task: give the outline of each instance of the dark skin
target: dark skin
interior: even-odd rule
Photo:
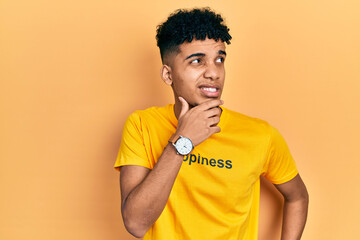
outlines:
[[[295,240],[301,239],[302,233],[306,223],[308,208],[309,198],[308,193],[306,187],[299,174],[291,180],[285,183],[281,184],[275,184],[275,186],[279,192],[283,195],[284,199],[283,220],[281,240]]]
[[[224,84],[225,74],[224,61],[226,57],[225,44],[221,41],[216,42],[210,38],[203,41],[195,40],[190,43],[184,43],[179,46],[179,51],[165,56],[164,63],[161,71],[161,75],[164,82],[172,87],[175,99],[174,111],[178,121],[178,126],[172,140],[177,139],[180,134],[191,139],[195,147],[212,135],[222,131],[217,125],[220,121],[221,109],[217,107],[224,103],[220,98]],[[168,144],[152,170],[139,166],[123,166],[120,170],[121,204],[123,220],[127,230],[136,237],[143,237],[147,231],[156,221],[165,207],[175,180],[183,162],[183,156],[177,154],[173,146]],[[275,185],[285,198],[282,234],[282,240],[291,240],[300,239],[306,221],[308,201],[308,196],[306,187],[298,174],[296,177],[286,183]]]
[[[139,166],[125,166],[121,167],[120,181],[122,201],[122,213],[125,226],[130,233],[137,237],[143,237],[146,232],[154,223],[161,213],[165,206],[174,183],[183,161],[183,156],[177,154],[174,147],[170,144],[168,144],[152,170]],[[189,105],[182,98],[183,107],[178,117],[179,121],[175,136],[182,135],[191,138],[195,146],[199,144],[213,134],[220,131],[220,128],[216,125],[219,121],[220,109],[215,107],[221,105],[222,101],[217,99],[205,102],[189,110]]]

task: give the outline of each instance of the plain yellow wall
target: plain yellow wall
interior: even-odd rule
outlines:
[[[171,89],[160,81],[159,72],[161,64],[155,40],[155,27],[171,12],[180,7],[210,6],[225,16],[233,37],[232,44],[228,47],[226,88],[223,97],[226,107],[267,121],[279,129],[287,141],[310,193],[309,219],[302,239],[319,240],[355,239],[359,235],[360,195],[359,181],[360,91],[360,5],[358,1],[343,0],[325,1],[308,0],[302,1],[214,1],[175,1],[171,0],[145,1],[89,1],[1,0],[0,5],[0,213],[0,240],[56,239],[108,239],[133,239],[124,229],[121,218],[118,174],[113,168],[119,145],[124,120],[131,111],[155,105],[161,106],[173,101]],[[281,199],[265,181],[261,193],[260,239],[266,240],[279,239]]]

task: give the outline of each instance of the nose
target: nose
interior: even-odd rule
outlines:
[[[221,71],[219,66],[218,66],[214,63],[208,63],[206,66],[204,74],[204,77],[212,80],[217,80],[220,76],[220,71]]]

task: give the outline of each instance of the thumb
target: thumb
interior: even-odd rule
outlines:
[[[181,111],[179,117],[180,119],[189,109],[189,105],[185,99],[181,97],[178,97],[180,101],[182,106],[181,107]]]

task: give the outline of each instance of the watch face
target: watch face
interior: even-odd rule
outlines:
[[[187,138],[183,137],[180,137],[176,142],[176,148],[179,154],[183,155],[187,155],[188,154],[192,151],[193,147],[191,140]]]

